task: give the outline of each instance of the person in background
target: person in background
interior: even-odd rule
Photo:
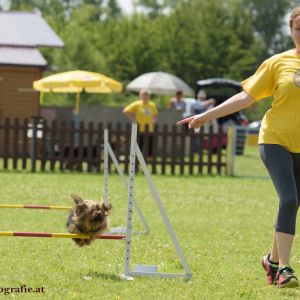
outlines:
[[[207,97],[207,95],[205,91],[203,90],[199,90],[197,94],[197,98],[194,105],[193,106],[193,113],[195,114],[199,114],[207,110],[207,109],[211,108],[216,104],[216,100],[212,98],[206,99]]]
[[[181,90],[177,90],[179,91],[176,91],[175,96],[169,100],[168,107],[170,109],[174,111],[178,114],[180,118],[184,118],[186,109],[186,105],[185,101],[183,97],[183,93]],[[189,127],[185,126],[184,126],[184,130],[187,131]]]
[[[130,104],[123,109],[123,113],[130,121],[138,124],[139,135],[138,138],[138,143],[142,152],[145,142],[145,140],[148,136],[148,156],[152,158],[153,146],[153,135],[151,134],[154,130],[154,125],[156,124],[157,120],[158,113],[156,105],[154,102],[150,101],[151,92],[146,89],[142,89],[139,94],[139,99]],[[150,133],[145,134],[147,128]]]
[[[183,113],[185,110],[185,106],[186,106],[185,102],[183,98],[183,92],[180,90],[179,89],[176,93],[174,98],[170,99],[168,106],[169,108],[173,109],[177,112]]]
[[[295,234],[297,214],[300,202],[300,82],[300,4],[292,10],[289,20],[289,27],[295,48],[277,54],[264,61],[253,75],[242,82],[243,91],[233,96],[221,104],[203,113],[181,120],[177,124],[189,124],[189,128],[199,128],[210,120],[222,117],[245,108],[262,99],[273,96],[272,107],[266,112],[261,125],[258,142],[262,159],[269,173],[279,198],[278,213],[274,230],[273,244],[270,253],[262,257],[262,265],[266,272],[268,284],[275,284],[280,288],[299,286],[298,280],[290,264],[290,257]]]
[[[197,94],[197,97],[194,104],[193,105],[191,110],[193,115],[202,113],[203,112],[209,109],[214,108],[212,107],[216,104],[216,100],[212,98],[207,99],[207,94],[206,94],[205,90],[199,90]],[[194,150],[196,153],[200,151],[200,141],[199,137],[196,137],[194,143]],[[200,133],[200,130],[195,130],[196,133]]]

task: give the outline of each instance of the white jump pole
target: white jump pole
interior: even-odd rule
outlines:
[[[109,174],[108,165],[109,157],[111,158],[116,169],[124,184],[126,191],[128,191],[128,184],[123,172],[117,159],[109,143],[108,136],[108,129],[104,129],[104,193],[103,195],[104,201],[108,201],[108,178]],[[134,232],[136,233],[140,233],[148,235],[150,233],[150,229],[142,212],[135,198],[133,196],[133,203],[136,210],[140,218],[145,230],[144,232]],[[127,229],[123,228],[122,227],[123,231]]]
[[[191,278],[192,276],[190,269],[187,264],[181,248],[178,241],[175,233],[169,219],[159,195],[159,194],[155,186],[148,169],[142,154],[137,143],[135,143],[135,150],[138,160],[140,163],[144,174],[147,180],[152,193],[160,212],[168,231],[176,250],[178,256],[183,267],[185,271],[185,274],[167,273],[155,273],[149,274],[142,272],[131,272],[131,275],[148,275],[166,277],[180,277]]]
[[[124,174],[116,158],[114,153],[111,148],[110,144],[108,142],[108,148],[109,154],[116,168],[118,173],[122,180],[126,189],[127,192],[128,190],[128,184]],[[145,231],[146,232],[140,232],[138,233],[143,233],[147,235],[150,233],[150,228],[134,196],[133,197],[133,203],[136,210],[144,227]]]
[[[125,277],[129,277],[130,269],[130,263],[131,245],[132,223],[133,202],[134,195],[133,197],[134,187],[135,165],[136,158],[135,149],[134,145],[135,145],[137,137],[137,125],[133,123],[132,128],[131,136],[130,155],[129,177],[128,190],[128,206],[127,223],[126,240],[125,261],[125,274],[124,272]]]
[[[108,129],[104,129],[104,185],[103,200],[106,205],[108,202]]]
[[[138,145],[136,141],[137,139],[137,125],[133,123],[131,137],[130,158],[129,176],[128,193],[128,211],[127,224],[126,241],[125,264],[125,269],[124,276],[126,279],[130,279],[135,276],[147,276],[171,278],[181,277],[182,278],[190,279],[192,276],[191,272],[187,264],[184,256],[174,231],[172,227],[159,195],[153,182],[146,164]],[[134,187],[135,168],[136,156],[140,163],[144,174],[146,178],[162,217],[176,250],[178,257],[185,272],[184,274],[176,273],[161,273],[156,271],[156,266],[140,265],[136,265],[132,271],[130,271],[131,240],[132,226],[132,210]]]

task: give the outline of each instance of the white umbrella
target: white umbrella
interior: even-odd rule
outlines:
[[[174,95],[176,91],[181,90],[184,95],[193,95],[193,90],[182,80],[174,75],[158,71],[160,72],[152,72],[143,74],[139,76],[128,84],[125,88],[129,91],[133,91],[138,92],[142,89],[149,89],[152,93],[156,94],[165,95]]]

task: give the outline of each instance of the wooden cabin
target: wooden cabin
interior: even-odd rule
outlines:
[[[33,90],[32,85],[33,81],[37,80],[43,77],[43,72],[47,66],[47,62],[38,49],[40,47],[64,47],[63,42],[49,26],[39,13],[35,12],[21,12],[1,11],[0,14],[0,118],[27,118],[40,115],[39,93]]]
[[[39,92],[33,90],[33,81],[37,80],[43,77],[43,72],[47,67],[47,63],[45,59],[39,51],[39,47],[63,47],[64,43],[49,26],[39,13],[35,12],[26,12],[0,11],[0,123],[6,118],[13,120],[17,118],[21,120],[35,116],[40,116]],[[4,138],[3,130],[0,130],[0,156],[2,155]],[[22,138],[18,139],[18,144],[22,144]],[[9,148],[13,150],[14,146],[9,144]]]

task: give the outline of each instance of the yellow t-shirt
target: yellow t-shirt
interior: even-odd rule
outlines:
[[[152,119],[158,115],[157,109],[155,103],[149,101],[145,103],[141,100],[137,100],[125,107],[124,111],[126,112],[133,113],[137,122],[139,126],[139,130],[142,132],[146,131],[145,130],[145,125],[149,125],[149,131],[153,133],[154,127],[154,126],[152,122]]]
[[[272,108],[267,111],[263,119],[259,135],[259,144],[278,144],[283,146],[289,151],[295,153],[300,153],[300,55],[295,52],[295,48],[276,55],[275,55],[263,62],[254,75],[243,81],[242,84],[244,91],[251,95],[254,99],[259,100],[271,96],[275,97],[272,103]]]

